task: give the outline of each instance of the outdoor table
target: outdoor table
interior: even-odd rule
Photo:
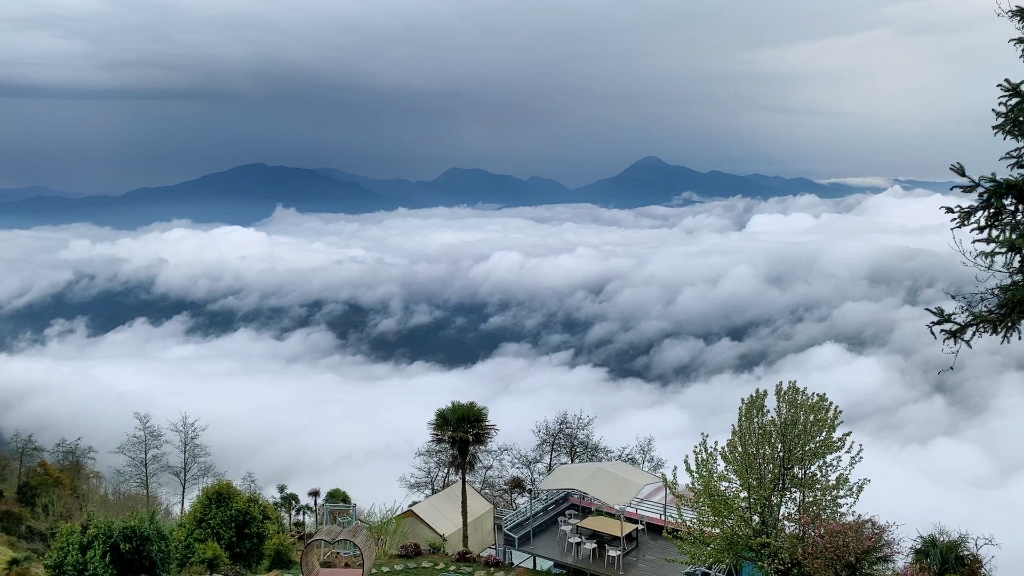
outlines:
[[[627,536],[637,530],[638,525],[624,520],[620,525],[620,519],[603,516],[591,516],[577,523],[577,528],[584,528],[596,532],[620,538]]]

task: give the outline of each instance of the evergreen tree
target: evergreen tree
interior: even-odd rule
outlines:
[[[1002,343],[1021,338],[1024,319],[1024,173],[1024,81],[1013,81],[1007,78],[998,87],[1002,94],[994,111],[996,123],[992,128],[996,135],[1013,142],[1016,146],[999,159],[1008,162],[1009,176],[999,177],[994,173],[976,178],[969,176],[962,163],[951,165],[951,171],[968,182],[953,188],[971,197],[973,201],[969,204],[943,207],[945,213],[952,216],[953,232],[966,231],[973,237],[966,243],[959,238],[954,241],[966,264],[978,271],[978,284],[972,291],[950,294],[954,304],[950,311],[941,306],[926,310],[935,318],[927,325],[932,335],[958,351],[963,344],[971,348],[973,342],[985,336],[999,337]],[[1024,7],[1012,6],[1001,11],[1010,20],[1020,35],[1009,40],[1024,60]]]

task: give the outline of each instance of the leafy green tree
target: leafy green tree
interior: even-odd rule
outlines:
[[[1024,81],[1012,81],[1007,78],[998,87],[1002,94],[994,111],[996,123],[992,128],[996,135],[1013,142],[1016,146],[999,159],[1007,162],[1011,174],[1000,178],[994,173],[976,178],[969,176],[961,163],[952,164],[951,171],[968,182],[953,188],[971,197],[974,201],[966,205],[947,206],[942,209],[951,217],[953,231],[967,231],[973,238],[966,244],[957,238],[956,245],[966,264],[978,271],[978,285],[972,291],[950,294],[954,304],[950,311],[941,306],[926,310],[935,317],[928,325],[930,333],[958,351],[961,345],[971,346],[974,341],[985,336],[998,336],[1005,345],[1014,338],[1021,339],[1024,319],[1024,173]],[[1021,35],[1008,41],[1024,56],[1024,7],[1013,6],[1002,11]]]
[[[939,524],[930,532],[915,538],[910,551],[910,571],[920,576],[988,576],[992,574],[992,558],[985,555],[986,548],[999,546],[991,536],[976,537],[966,532],[952,530]]]
[[[691,510],[693,517],[679,513],[685,519],[680,531],[673,537],[682,554],[695,563],[738,566],[751,561],[767,576],[791,574],[799,567],[800,551],[820,521],[847,521],[868,480],[854,480],[852,471],[861,460],[862,448],[851,441],[849,432],[839,433],[842,412],[823,394],[809,392],[792,381],[785,385],[781,382],[775,388],[775,407],[768,405],[768,391],[759,389],[739,403],[738,418],[725,445],[710,444],[707,433],[684,462],[689,481],[681,491],[675,470],[669,485],[680,506]]]
[[[350,495],[345,490],[336,487],[328,490],[323,501],[328,504],[353,504]]]
[[[212,541],[223,550],[232,564],[247,569],[254,569],[262,563],[265,544],[273,536],[281,532],[279,517],[272,504],[258,494],[246,494],[228,480],[221,480],[203,489],[178,524],[174,533],[175,562],[179,571],[194,563],[199,546]]]
[[[146,576],[165,576],[171,573],[172,564],[170,535],[154,514],[150,513],[117,520],[96,518],[90,515],[80,524],[67,524],[59,530],[44,561],[47,576],[116,576],[123,575]]]
[[[474,467],[477,460],[477,451],[486,446],[497,435],[497,428],[489,422],[487,408],[471,401],[467,402],[454,401],[447,406],[438,409],[428,426],[431,434],[431,442],[449,449],[453,467],[459,472],[461,480],[462,549],[469,548],[468,519],[468,507],[466,481],[467,473]]]

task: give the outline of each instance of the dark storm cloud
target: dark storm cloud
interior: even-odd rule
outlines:
[[[432,177],[451,165],[474,166],[525,176],[537,173],[577,184],[608,175],[646,153],[703,169],[777,172],[823,178],[873,175],[941,177],[948,162],[961,159],[990,168],[1000,148],[987,132],[995,83],[1015,70],[1007,23],[994,17],[989,0],[870,1],[854,5],[805,1],[717,3],[705,1],[587,2],[492,1],[267,2],[75,2],[14,0],[0,8],[0,186],[34,183],[77,189],[120,191],[137,185],[167,183],[254,160],[307,166],[330,165],[380,176]]]

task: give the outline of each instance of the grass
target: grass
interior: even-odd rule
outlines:
[[[33,552],[34,557],[28,567],[29,571],[34,575],[39,576],[43,576],[44,572],[42,561],[37,551],[26,547],[17,540],[5,535],[0,535],[0,574],[2,574],[7,561],[12,557],[20,552]]]

